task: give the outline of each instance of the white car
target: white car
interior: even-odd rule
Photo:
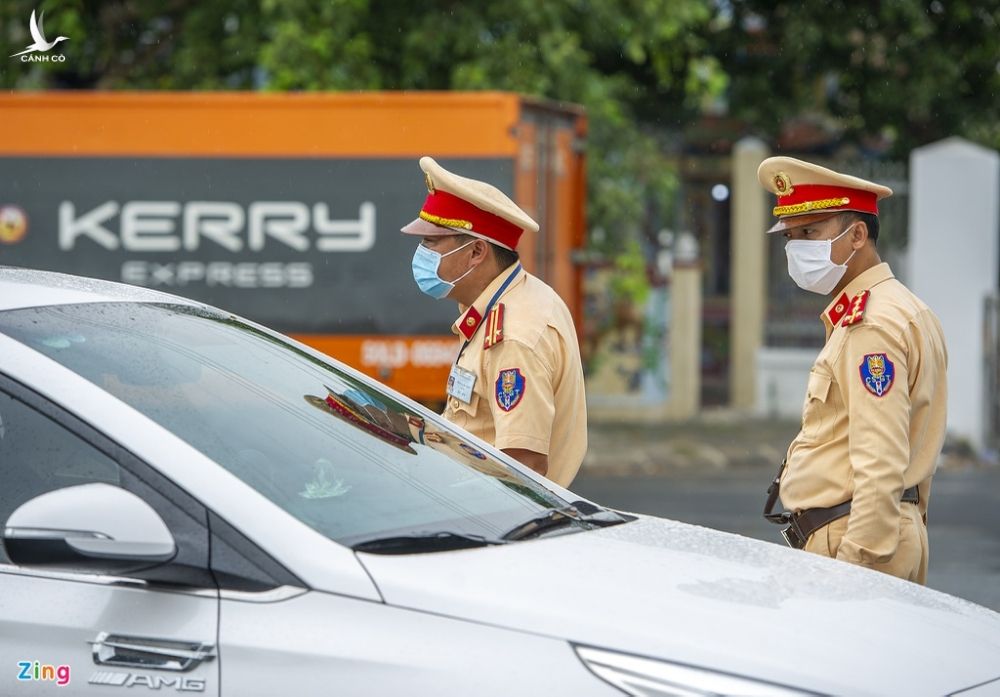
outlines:
[[[870,571],[771,544],[667,520],[609,511],[554,485],[420,406],[330,358],[256,324],[201,304],[144,289],[57,274],[0,267],[0,626],[0,695],[189,693],[238,697],[300,695],[893,695],[1000,695],[1000,615],[959,599]]]

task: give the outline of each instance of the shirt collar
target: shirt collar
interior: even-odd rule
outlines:
[[[461,315],[452,326],[453,333],[463,336],[468,341],[476,332],[483,319],[483,315],[490,300],[493,296],[515,270],[520,262],[516,262],[502,271],[481,293],[470,307],[460,306]],[[526,274],[520,274],[504,291],[504,296],[513,288],[523,282]]]
[[[826,308],[820,317],[827,329],[828,335],[840,322],[851,308],[851,300],[859,293],[887,280],[895,277],[887,263],[883,262],[863,272],[850,282],[840,294]]]

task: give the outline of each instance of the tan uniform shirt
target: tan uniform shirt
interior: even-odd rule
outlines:
[[[460,345],[471,339],[458,361],[459,366],[473,373],[476,379],[471,401],[465,403],[455,396],[449,396],[444,414],[447,419],[500,449],[520,448],[548,455],[548,478],[563,486],[568,486],[576,476],[587,447],[587,423],[583,373],[577,336],[569,310],[552,288],[522,269],[498,299],[503,308],[498,328],[485,313],[488,302],[519,265],[515,264],[502,272],[453,325],[453,331],[459,335]]]
[[[884,262],[860,274],[822,314],[827,340],[810,373],[800,432],[791,444],[780,488],[781,502],[790,511],[833,506],[853,498],[847,529],[836,557],[862,566],[890,560],[897,549],[900,520],[900,498],[904,489],[920,484],[920,512],[926,516],[931,481],[946,431],[946,350],[940,322],[930,309],[895,278]],[[863,314],[850,325],[854,298],[865,289],[870,291]]]

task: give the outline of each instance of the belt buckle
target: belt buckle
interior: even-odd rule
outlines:
[[[806,543],[806,539],[793,516],[791,517],[789,526],[780,531],[782,536],[788,545],[794,549],[803,549]]]

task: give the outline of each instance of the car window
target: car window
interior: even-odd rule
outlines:
[[[121,475],[119,466],[104,454],[56,422],[3,392],[0,392],[0,526],[4,525],[14,510],[27,501],[46,492],[75,485],[98,482],[120,485]],[[0,548],[0,563],[9,563],[6,553]]]
[[[448,531],[493,537],[532,516],[567,502],[481,449],[439,418],[399,401],[366,379],[357,378],[334,361],[323,361],[229,315],[190,307],[132,303],[97,303],[0,312],[0,330],[63,364],[160,423],[310,526],[344,544],[385,535]]]

